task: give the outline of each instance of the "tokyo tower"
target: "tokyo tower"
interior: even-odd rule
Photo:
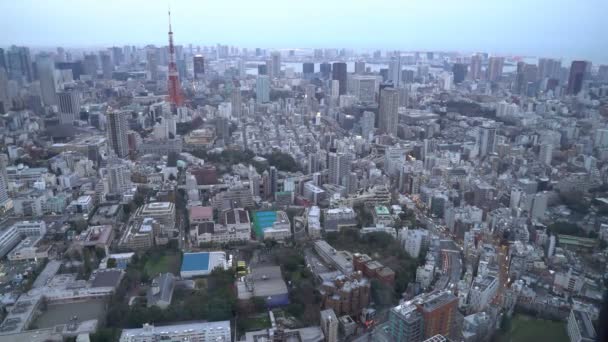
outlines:
[[[170,9],[168,13],[169,17],[169,30],[168,34],[169,38],[169,54],[168,77],[168,99],[171,104],[172,112],[175,113],[177,112],[177,108],[183,104],[183,100],[180,89],[179,76],[177,69],[175,55],[175,49],[173,41],[173,34],[171,24]]]

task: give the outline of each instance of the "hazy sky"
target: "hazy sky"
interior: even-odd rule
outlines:
[[[247,47],[333,47],[420,50],[484,51],[492,53],[562,57],[566,59],[583,58],[598,62],[608,62],[608,0],[334,0],[172,0],[171,4],[176,44],[212,45],[218,43]],[[168,0],[0,0],[0,45],[11,45],[83,47],[134,44],[166,44]]]

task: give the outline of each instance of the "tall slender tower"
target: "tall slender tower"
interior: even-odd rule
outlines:
[[[180,91],[179,76],[176,64],[175,51],[173,40],[173,34],[171,26],[170,9],[168,13],[169,17],[169,30],[168,34],[169,38],[169,54],[168,77],[168,92],[169,102],[171,103],[171,107],[173,114],[177,113],[177,107],[183,103],[183,99]]]

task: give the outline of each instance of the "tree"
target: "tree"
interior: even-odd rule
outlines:
[[[108,258],[107,263],[107,268],[115,268],[117,266],[117,262],[115,258]]]

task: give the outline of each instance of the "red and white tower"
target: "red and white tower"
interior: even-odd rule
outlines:
[[[171,24],[170,9],[168,13],[169,17],[169,30],[168,34],[169,38],[169,54],[168,77],[168,99],[171,104],[171,106],[173,113],[177,113],[177,107],[183,105],[183,98],[181,94],[179,79],[179,75],[177,69],[175,55],[175,49],[173,41],[173,34]]]

